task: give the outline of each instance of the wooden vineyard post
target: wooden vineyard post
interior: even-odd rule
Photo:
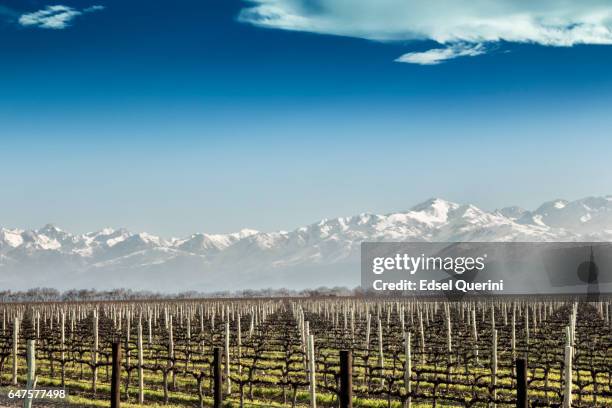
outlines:
[[[190,364],[191,354],[191,311],[189,311],[186,321],[187,325],[187,335],[186,333],[187,341],[187,355],[185,361],[185,370],[188,370],[189,362]]]
[[[149,352],[151,356],[152,354],[153,332],[152,327],[152,321],[153,317],[152,315],[152,311],[149,307],[148,312],[147,318],[148,330],[148,342]]]
[[[238,374],[241,375],[242,373],[241,354],[242,356],[242,342],[241,321],[241,317],[240,313],[238,313],[237,318],[237,356],[238,370]]]
[[[308,337],[310,334],[309,326],[309,322],[304,320],[303,310],[301,313],[302,327],[301,337],[302,339],[302,345],[304,353],[303,361],[306,372],[308,369],[308,347],[307,343],[308,341]]]
[[[527,364],[525,359],[517,359],[516,362],[517,397],[517,408],[528,408],[528,397],[527,388],[528,390],[527,381]]]
[[[503,304],[503,310],[504,322],[504,326],[507,326],[508,324],[507,306],[507,304],[505,301]]]
[[[366,319],[366,349],[369,350],[370,343],[371,323],[371,316],[368,312]]]
[[[405,336],[405,354],[406,356],[404,376],[404,386],[407,397],[403,408],[411,408],[412,399],[411,392],[412,394],[411,373],[412,369],[411,342],[411,333],[407,332]]]
[[[378,318],[378,364],[380,368],[381,381],[381,385],[384,385],[384,373],[385,375],[384,366],[383,342],[383,335],[382,322],[380,318]]]
[[[478,335],[476,321],[476,311],[474,308],[471,313],[472,324],[473,330],[473,334],[474,346],[473,351],[476,365],[478,365],[478,357],[479,353],[478,348]]]
[[[174,349],[173,319],[172,314],[169,314],[167,319],[168,335],[168,351],[169,357],[168,364],[169,372],[172,376],[172,389],[175,389],[176,379],[176,372],[174,369],[175,362],[174,357],[175,356]],[[164,389],[167,390],[167,374],[164,383]],[[167,308],[166,311],[167,314]],[[165,398],[166,401],[166,395]]]
[[[221,350],[218,346],[214,348],[213,365],[214,391],[214,403],[213,408],[221,408],[223,402],[222,379],[222,372],[221,361],[222,357],[221,354]]]
[[[137,345],[138,351],[138,383],[139,385],[138,400],[139,405],[144,403],[144,384],[143,361],[143,341],[142,318],[142,314],[138,323]]]
[[[120,408],[120,390],[121,368],[121,343],[118,341],[114,341],[112,344],[112,363],[111,386],[111,408]]]
[[[572,370],[573,348],[571,344],[572,340],[572,335],[571,328],[567,326],[567,343],[565,347],[564,377],[564,382],[565,386],[564,389],[563,408],[570,408],[572,405]]]
[[[225,327],[225,362],[226,380],[227,394],[230,395],[231,393],[231,389],[230,366],[230,332],[229,315]]]
[[[354,343],[355,333],[355,315],[354,308],[351,308],[351,318],[350,322],[351,328],[351,341],[353,341]]]
[[[73,309],[70,314],[70,325],[71,323],[70,331],[70,339],[72,342],[74,335],[75,317],[76,311]]]
[[[62,310],[61,315],[61,335],[60,339],[61,355],[61,386],[64,387],[65,385],[65,310]]]
[[[353,408],[352,397],[352,355],[351,351],[347,350],[341,350],[340,353],[340,397],[339,395],[340,403],[340,408]]]
[[[314,348],[314,336],[309,334],[307,343],[308,357],[308,369],[310,388],[310,404],[311,408],[316,408],[316,378],[315,365],[316,367]]]
[[[35,366],[35,340],[27,340],[27,381],[26,388],[28,391],[34,389],[36,380]],[[28,393],[24,401],[24,408],[31,408],[33,400],[32,396]]]
[[[126,325],[125,332],[126,330],[125,341],[125,348],[124,352],[126,360],[126,367],[131,367],[131,355],[130,344],[131,334],[132,314],[132,310],[128,307],[125,313]],[[129,385],[131,381],[132,372],[128,369],[127,376],[125,387],[125,399],[129,401]]]
[[[446,313],[446,317],[447,339],[447,350],[449,358],[450,359],[451,358],[452,348],[452,329],[450,311],[450,307],[449,305],[445,305]]]
[[[497,391],[496,389],[497,385],[497,367],[498,369],[497,336],[498,334],[496,329],[493,329],[492,334],[492,343],[491,366],[491,385],[492,397],[493,401],[492,406],[494,408],[496,407]]]
[[[16,315],[14,318],[13,328],[12,361],[12,385],[16,386],[18,384],[17,380],[18,366],[17,357],[18,359],[18,351],[19,329],[19,319]]]
[[[527,349],[528,352],[529,350],[530,335],[529,326],[529,311],[527,306],[525,313],[525,338]]]
[[[420,338],[421,358],[421,364],[424,365],[426,360],[425,355],[425,340],[423,323],[423,319],[422,310],[419,310],[419,326]]]
[[[131,313],[129,308],[126,312],[126,326],[125,349],[125,353],[126,363],[127,367],[130,367],[131,363],[130,346],[129,347],[130,342],[131,324]],[[128,389],[126,386],[126,398],[128,398]],[[130,377],[130,373],[128,373],[128,377]]]
[[[368,312],[366,320],[366,343],[365,347],[366,349],[366,353],[369,357],[370,349],[370,343],[371,323],[371,316]]]
[[[96,310],[94,310],[92,319],[93,323],[93,339],[92,362],[92,386],[93,394],[95,395],[97,391],[97,380],[98,372],[97,368],[98,360],[98,348],[99,344],[98,333],[98,315]]]

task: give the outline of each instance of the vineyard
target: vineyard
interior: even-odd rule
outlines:
[[[475,298],[457,302],[440,299],[295,298],[279,299],[5,304],[1,306],[0,377],[3,386],[22,390],[34,383],[28,376],[28,345],[36,363],[36,387],[65,389],[74,406],[109,406],[112,374],[112,344],[119,342],[122,349],[120,391],[121,404],[193,407],[213,406],[215,386],[222,393],[225,407],[338,407],[342,405],[341,379],[348,367],[352,381],[352,407],[520,407],[516,391],[522,383],[516,360],[526,363],[525,384],[529,406],[612,407],[612,304],[609,299],[587,303],[568,298]],[[215,348],[221,361],[215,366]],[[341,350],[349,351],[342,362]],[[221,366],[220,377],[213,372]]]

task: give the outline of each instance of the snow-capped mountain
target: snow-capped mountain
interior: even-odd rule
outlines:
[[[384,215],[364,213],[355,216],[328,219],[290,231],[262,232],[246,229],[230,234],[213,234],[197,233],[185,238],[163,238],[145,233],[133,233],[123,229],[106,229],[76,236],[49,224],[38,230],[0,229],[0,281],[5,288],[19,289],[43,286],[60,288],[109,288],[118,287],[164,291],[196,290],[205,291],[271,287],[298,288],[335,285],[356,286],[359,281],[359,250],[361,241],[372,241],[612,241],[612,197],[588,197],[577,201],[555,200],[543,204],[533,212],[515,206],[493,211],[485,211],[471,204],[459,204],[439,199],[430,199],[408,210]]]

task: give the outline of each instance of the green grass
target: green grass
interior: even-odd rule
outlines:
[[[98,373],[97,397],[92,396],[91,385],[91,369],[84,367],[84,380],[79,379],[80,369],[75,363],[66,368],[66,387],[69,391],[68,404],[77,407],[106,407],[110,405],[104,397],[110,395],[110,386],[107,381],[105,368],[99,368]],[[181,375],[177,376],[177,389],[169,391],[169,405],[163,405],[164,396],[162,388],[163,378],[160,372],[145,371],[145,389],[144,394],[146,407],[177,407],[198,406],[199,399],[195,390],[195,379]],[[283,407],[291,404],[283,404],[283,394],[281,388],[273,385],[277,374],[268,369],[265,374],[257,375],[258,378],[270,381],[270,385],[257,386],[253,388],[253,402],[247,398],[248,386],[245,386],[244,406],[248,408],[263,407]],[[479,395],[488,393],[490,371],[486,366],[478,367],[471,366],[466,374],[463,367],[458,367],[451,372],[453,379],[462,378],[468,381],[476,375],[484,375],[477,384],[472,385],[452,384],[448,390],[453,394],[471,395],[474,386]],[[59,387],[61,383],[59,378],[60,366],[56,362],[54,377],[50,375],[49,362],[41,359],[38,368],[38,387]],[[355,407],[372,408],[381,408],[389,406],[385,397],[380,398],[355,398],[354,403]],[[434,377],[446,378],[445,367],[438,366],[438,374],[421,377],[420,392],[432,393]],[[133,370],[130,386],[129,399],[121,404],[126,407],[142,407],[136,403],[137,392],[136,373]],[[317,400],[320,406],[332,406],[338,403],[332,394],[319,392]],[[356,395],[366,390],[363,384],[363,370],[356,367],[354,385]],[[561,388],[561,371],[552,369],[549,374],[549,386],[557,389]],[[544,391],[533,388],[544,385],[544,380],[535,380],[529,393],[530,398],[545,399]],[[309,393],[304,389],[299,389],[296,395],[297,406],[305,407],[309,405]],[[227,407],[239,407],[238,384],[233,383],[233,395],[226,403]],[[204,406],[213,406],[207,387],[208,379],[205,379]],[[511,399],[514,390],[499,390],[497,395]],[[612,407],[612,399],[599,397],[598,404]],[[512,381],[508,378],[499,378],[497,384],[510,386]],[[127,377],[124,372],[121,389],[123,399]],[[607,376],[602,375],[597,379],[602,381],[600,387],[605,388]],[[391,401],[391,408],[401,408],[401,401]],[[287,402],[292,400],[292,390],[287,386]],[[3,378],[6,383],[11,379],[5,367]],[[412,407],[426,407],[432,404],[417,402]],[[439,388],[441,399],[447,387],[442,384]],[[393,372],[393,363],[390,359],[387,366],[389,373]],[[420,368],[435,369],[434,365],[415,365]],[[19,384],[25,384],[25,376],[19,375]],[[500,376],[510,375],[509,371],[499,370]],[[535,375],[543,377],[543,370],[536,370]],[[592,401],[591,396],[584,396],[583,401]],[[440,407],[457,406],[438,403]],[[583,389],[588,392],[593,390],[591,386]],[[21,364],[18,372],[23,373],[24,368]],[[588,372],[580,372],[581,376],[586,376]],[[400,374],[399,366],[394,375]],[[412,387],[416,386],[415,380]]]

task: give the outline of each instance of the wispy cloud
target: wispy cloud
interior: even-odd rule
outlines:
[[[67,28],[74,19],[83,14],[103,10],[105,6],[96,5],[80,10],[68,6],[60,5],[53,5],[34,12],[23,14],[18,18],[19,25],[37,27],[47,29],[62,29]]]
[[[486,53],[485,45],[479,44],[474,45],[460,44],[454,44],[444,48],[438,48],[432,49],[422,52],[412,52],[404,54],[395,60],[396,62],[409,63],[423,65],[436,65],[448,60],[460,57],[473,56],[477,56]]]
[[[432,40],[444,45],[425,52],[404,54],[397,61],[432,65],[455,57],[480,55],[487,51],[486,44],[500,41],[539,44],[545,46],[572,46],[578,44],[612,44],[612,2],[608,0],[535,0],[527,1],[505,0],[335,0],[250,0],[251,6],[244,8],[239,15],[240,21],[264,27],[353,37],[381,41]]]
[[[98,11],[101,11],[105,9],[105,6],[99,5],[94,5],[87,8],[83,9],[83,12],[86,13]]]

